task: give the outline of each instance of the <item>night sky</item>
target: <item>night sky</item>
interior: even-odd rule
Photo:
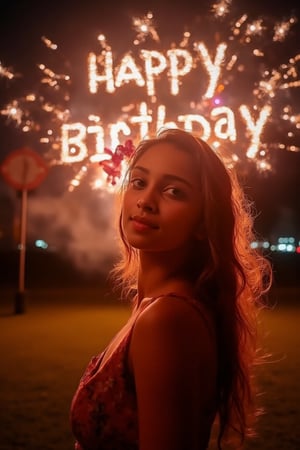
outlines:
[[[126,52],[132,36],[131,20],[132,16],[141,16],[149,11],[153,12],[157,30],[162,38],[169,42],[179,40],[186,27],[190,29],[196,26],[204,26],[201,17],[210,10],[211,1],[193,2],[185,1],[177,2],[156,1],[98,2],[87,0],[79,3],[67,1],[36,1],[18,2],[11,0],[0,0],[0,61],[4,66],[12,68],[23,75],[23,79],[11,81],[0,79],[0,107],[12,98],[13,94],[17,97],[37,84],[36,65],[42,62],[51,64],[58,61],[45,56],[45,47],[41,41],[41,36],[46,36],[60,46],[59,63],[61,68],[72,68],[73,80],[71,91],[76,108],[81,105],[80,113],[85,119],[88,106],[85,102],[87,94],[87,81],[84,63],[87,54],[92,48],[99,33],[104,33],[112,45],[113,50]],[[247,169],[242,178],[248,195],[255,203],[257,213],[256,226],[261,235],[292,234],[300,240],[300,153],[278,150],[274,150],[271,156],[272,171],[262,174],[253,169]],[[273,1],[237,1],[233,1],[232,9],[238,17],[245,12],[254,18],[265,16],[271,18],[286,19],[293,12],[300,20],[300,14],[297,0],[287,0],[278,4]],[[12,124],[6,124],[6,118],[0,116],[0,163],[9,152],[25,144],[38,149],[34,137],[23,133]],[[275,51],[270,44],[268,59],[274,67],[300,51],[300,23],[294,26],[289,38]],[[42,189],[43,196],[47,190],[55,195],[62,193],[66,188],[66,175],[53,171]],[[300,105],[300,88],[292,90],[291,103]],[[285,130],[273,129],[272,133],[277,133],[279,142],[284,138]],[[6,194],[9,190],[1,178],[0,190]],[[100,97],[95,100],[88,99],[94,106],[100,102]],[[300,147],[299,132],[295,143]],[[109,104],[104,102],[106,108],[109,114]],[[71,169],[65,168],[68,175]]]

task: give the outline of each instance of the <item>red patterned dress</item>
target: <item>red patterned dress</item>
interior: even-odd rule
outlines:
[[[127,325],[128,330],[114,351],[100,367],[105,351],[91,359],[81,379],[77,390],[73,398],[70,415],[72,430],[76,440],[75,450],[138,450],[138,426],[137,403],[134,381],[128,367],[127,360],[129,346],[134,324],[139,314],[158,297],[144,299],[135,314],[133,314]],[[214,414],[207,416],[207,443],[209,438],[209,433]],[[203,309],[197,300],[187,299],[194,306],[203,314]]]

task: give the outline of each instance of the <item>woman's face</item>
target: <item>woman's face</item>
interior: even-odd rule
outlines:
[[[200,182],[195,163],[189,153],[179,149],[169,143],[160,143],[154,145],[145,151],[138,159],[130,172],[128,186],[124,194],[122,216],[122,227],[129,244],[133,247],[141,250],[155,252],[163,252],[190,248],[192,243],[199,237],[200,231],[201,201],[200,194]]]

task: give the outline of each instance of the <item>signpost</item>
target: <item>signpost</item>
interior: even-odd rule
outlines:
[[[19,263],[19,275],[18,290],[15,299],[15,313],[18,314],[24,313],[25,309],[25,264],[26,242],[27,203],[27,197],[28,191],[36,188],[44,179],[48,172],[48,168],[43,158],[29,148],[22,148],[11,152],[2,163],[0,170],[6,182],[15,189],[21,192],[21,217],[20,240],[19,248],[20,252]]]

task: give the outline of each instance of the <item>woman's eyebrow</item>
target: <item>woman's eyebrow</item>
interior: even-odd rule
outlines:
[[[140,170],[148,174],[149,172],[149,170],[141,166],[139,166],[135,165],[132,169],[131,172],[137,169],[138,170]]]
[[[169,180],[179,181],[187,186],[192,189],[194,188],[192,184],[187,180],[186,179],[174,174],[163,174],[163,178]],[[135,166],[132,168],[132,172],[137,169],[143,172],[148,175],[150,174],[150,171],[146,168],[142,166]]]

